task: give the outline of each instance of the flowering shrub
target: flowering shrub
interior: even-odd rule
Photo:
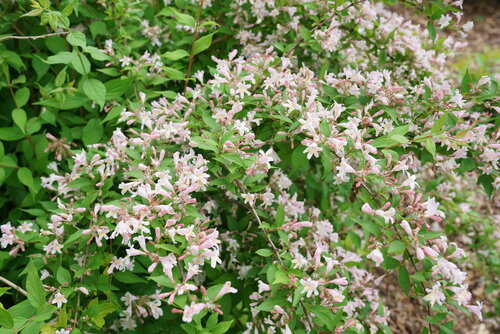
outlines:
[[[62,0],[58,11],[47,1],[32,1],[26,15],[55,31],[45,46],[56,54],[39,56],[42,65],[55,71],[42,84],[36,105],[44,106],[40,117],[46,139],[43,149],[53,159],[38,180],[27,167],[19,168],[15,177],[30,190],[26,205],[48,195],[39,208],[24,210],[31,218],[18,215],[1,226],[1,246],[5,251],[2,282],[11,286],[13,307],[0,309],[0,323],[4,328],[24,333],[164,332],[211,333],[239,332],[246,333],[389,333],[390,312],[378,287],[394,273],[401,291],[411,299],[420,299],[426,312],[424,333],[453,333],[454,316],[468,315],[482,321],[482,301],[472,297],[464,262],[487,237],[478,261],[497,263],[498,217],[487,217],[458,191],[469,191],[489,205],[499,207],[498,144],[499,76],[473,80],[467,73],[458,86],[447,72],[447,59],[464,43],[445,36],[441,29],[455,29],[465,37],[473,24],[461,22],[460,1],[403,1],[428,18],[427,28],[410,23],[381,1],[194,1],[156,2],[102,1],[95,4]],[[12,127],[25,139],[27,113],[16,104]],[[485,219],[481,229],[470,232],[473,219]]]

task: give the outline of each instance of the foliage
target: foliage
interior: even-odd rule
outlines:
[[[35,0],[4,3],[0,55],[3,126],[0,130],[0,180],[3,192],[0,207],[8,212],[1,228],[1,277],[11,288],[2,290],[1,333],[165,332],[208,333],[321,333],[389,333],[389,311],[378,288],[386,274],[396,273],[401,292],[425,304],[427,326],[422,332],[453,333],[454,316],[464,313],[482,320],[482,304],[470,294],[465,267],[491,266],[487,273],[492,281],[498,272],[498,216],[485,215],[498,207],[499,111],[499,76],[475,78],[467,72],[456,86],[446,66],[459,44],[440,30],[451,29],[465,37],[472,24],[460,22],[459,1],[400,1],[428,19],[427,27],[416,26],[390,10],[394,1],[187,1],[62,1]]]

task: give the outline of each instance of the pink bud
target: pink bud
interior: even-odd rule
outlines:
[[[425,258],[425,255],[421,248],[417,248],[416,251],[417,259],[421,261]]]
[[[348,282],[346,278],[344,277],[340,278],[338,278],[331,281],[331,283],[339,285],[348,285]]]
[[[362,209],[363,212],[369,214],[374,214],[374,210],[372,209],[368,203],[364,203],[366,204],[363,204]]]
[[[425,246],[422,246],[424,254],[432,258],[435,258],[440,254],[436,252],[436,251],[429,247]]]
[[[410,237],[414,237],[413,236],[412,230],[409,224],[406,220],[402,220],[401,225],[401,226]]]
[[[274,308],[275,311],[280,314],[285,315],[286,313],[283,309],[283,308],[277,305],[275,305]]]

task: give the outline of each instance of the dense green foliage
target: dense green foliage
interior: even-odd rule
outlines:
[[[493,298],[477,303],[467,271],[483,276],[482,287],[488,296],[498,291],[499,159],[500,76],[465,72],[458,85],[448,66],[460,44],[442,31],[446,28],[465,38],[471,24],[460,21],[459,1],[246,1],[19,0],[0,4],[0,201],[1,223],[0,279],[8,287],[0,288],[0,333],[193,333],[391,333],[390,311],[384,301],[396,292],[422,304],[423,333],[453,333],[457,315],[494,322],[500,306]],[[415,25],[390,10],[396,2],[427,18],[426,27]],[[392,279],[392,290],[382,291],[381,282]]]

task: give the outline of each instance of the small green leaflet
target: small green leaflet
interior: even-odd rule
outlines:
[[[210,46],[212,42],[212,38],[214,34],[213,33],[208,35],[207,35],[200,38],[195,41],[194,46],[194,55],[195,55],[208,49]]]
[[[271,249],[263,248],[265,249],[260,249],[256,251],[256,255],[257,254],[260,256],[264,257],[268,257],[272,255],[273,253]]]
[[[74,31],[67,35],[66,39],[70,45],[77,46],[83,47],[82,48],[86,46],[86,38],[84,34],[82,32],[78,31]]]
[[[388,251],[390,253],[399,253],[403,252],[406,248],[407,247],[406,243],[403,242],[398,240],[395,240],[390,243]]]
[[[45,296],[45,291],[44,289],[36,268],[31,259],[27,267],[27,273],[26,288],[28,296],[28,300],[34,308],[38,308],[45,304],[46,301]]]
[[[104,84],[100,81],[95,79],[88,79],[83,81],[82,86],[84,92],[87,97],[98,104],[101,108],[102,109],[104,105],[106,94],[106,88]]]
[[[406,268],[402,264],[398,269],[398,281],[400,286],[405,294],[408,295],[410,287],[410,277],[408,272]]]

